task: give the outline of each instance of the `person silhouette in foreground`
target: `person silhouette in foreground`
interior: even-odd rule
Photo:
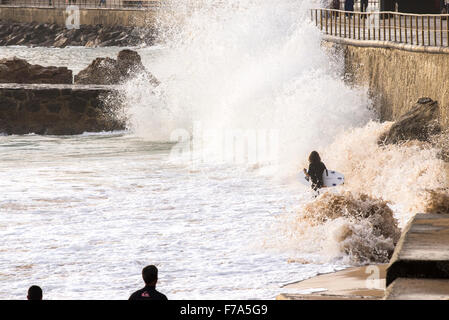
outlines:
[[[311,186],[314,191],[318,191],[319,189],[323,188],[324,184],[323,179],[323,174],[325,170],[328,170],[322,161],[317,151],[312,151],[309,157],[309,168],[307,171],[304,167],[304,172],[307,178],[311,180],[312,183]]]
[[[133,293],[129,298],[129,300],[168,300],[166,296],[155,289],[158,278],[158,271],[157,267],[153,265],[149,265],[142,269],[142,276],[145,283],[145,287],[144,288]]]
[[[39,286],[33,285],[28,289],[27,300],[42,300],[43,295],[42,290]]]

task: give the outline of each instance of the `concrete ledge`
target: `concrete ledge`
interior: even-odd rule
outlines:
[[[433,214],[417,214],[404,230],[387,269],[386,280],[387,287],[398,278],[420,278],[449,279],[449,215]]]
[[[324,35],[323,38],[324,41],[333,42],[333,43],[349,45],[360,47],[383,48],[397,49],[412,52],[424,53],[445,54],[449,54],[449,48],[445,47],[423,46],[414,45],[402,43],[396,43],[387,41],[369,40],[359,40],[337,37],[336,36]]]
[[[415,279],[397,278],[386,290],[385,300],[449,300],[449,280],[435,279]]]
[[[379,300],[383,298],[385,289],[385,270],[387,266],[386,264],[361,267],[355,267],[333,273],[319,275],[315,277],[302,281],[285,285],[283,288],[297,291],[294,293],[283,293],[277,296],[276,300]]]
[[[30,133],[54,135],[65,135],[80,134],[84,132],[94,132],[122,130],[126,127],[124,121],[116,116],[121,106],[117,99],[118,93],[116,86],[45,84],[0,84],[0,132],[8,134],[26,134]],[[105,103],[109,98],[114,101],[113,105]]]

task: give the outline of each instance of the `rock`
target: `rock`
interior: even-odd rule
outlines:
[[[97,58],[86,68],[75,75],[74,82],[77,84],[103,84],[108,85],[119,84],[137,74],[144,73],[152,84],[156,86],[159,85],[159,81],[149,72],[146,69],[142,63],[140,55],[135,51],[126,49],[119,52],[116,60],[109,58]]]
[[[116,72],[117,66],[116,60],[109,58],[96,58],[88,67],[80,71],[74,78],[74,84],[99,84],[104,85],[115,84],[119,83],[120,79],[120,75]]]
[[[390,144],[398,143],[410,140],[429,141],[430,137],[441,132],[441,128],[439,124],[439,107],[438,102],[428,98],[420,98],[414,107],[409,111],[400,117],[392,126],[389,131],[380,138],[379,143]]]
[[[69,43],[69,39],[63,36],[58,39],[58,40],[54,42],[53,46],[62,48],[67,46]]]
[[[38,65],[31,65],[25,60],[14,57],[13,59],[0,59],[0,83],[20,83],[37,84],[41,83],[54,84],[72,84],[72,71],[64,67],[45,67]]]
[[[81,25],[79,29],[67,29],[63,26],[51,24],[6,22],[0,21],[0,45],[30,45],[49,46],[64,47],[70,45],[85,45],[90,47],[103,46],[121,46],[136,45],[144,43],[150,45],[154,43],[155,37],[155,30],[151,28],[142,28],[121,26]]]

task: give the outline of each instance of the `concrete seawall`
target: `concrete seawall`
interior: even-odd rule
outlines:
[[[117,93],[116,88],[112,86],[40,84],[0,84],[0,132],[10,134],[25,134],[29,133],[59,135],[80,134],[84,132],[91,132],[120,130],[125,128],[124,123],[116,118],[114,111],[104,103],[106,98]]]
[[[80,11],[80,25],[93,25],[114,26],[118,25],[125,26],[134,26],[139,27],[152,26],[154,20],[155,10],[123,9],[87,8],[82,8]],[[0,20],[8,21],[29,23],[33,22],[42,23],[52,23],[60,25],[64,25],[67,18],[67,14],[64,8],[43,8],[21,7],[0,7]]]
[[[375,101],[375,105],[378,109],[382,121],[393,121],[409,110],[420,97],[429,97],[439,102],[440,108],[440,122],[443,128],[449,128],[449,76],[449,51],[442,48],[430,48],[399,45],[395,46],[391,45],[387,47],[373,41],[369,43],[362,42],[358,45],[353,41],[343,41],[346,39],[334,39],[326,37],[326,42],[343,50],[345,65],[345,71],[351,83],[355,85],[368,86],[371,95]]]

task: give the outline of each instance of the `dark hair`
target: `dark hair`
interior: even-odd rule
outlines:
[[[320,163],[321,161],[321,159],[317,151],[312,151],[309,157],[309,162],[312,163]]]
[[[28,290],[28,294],[27,299],[30,300],[42,300],[42,295],[43,297],[42,290],[39,286],[33,285]]]
[[[142,272],[142,276],[145,283],[146,284],[151,284],[156,281],[157,281],[158,277],[158,271],[157,267],[153,265],[150,265],[143,268]]]

